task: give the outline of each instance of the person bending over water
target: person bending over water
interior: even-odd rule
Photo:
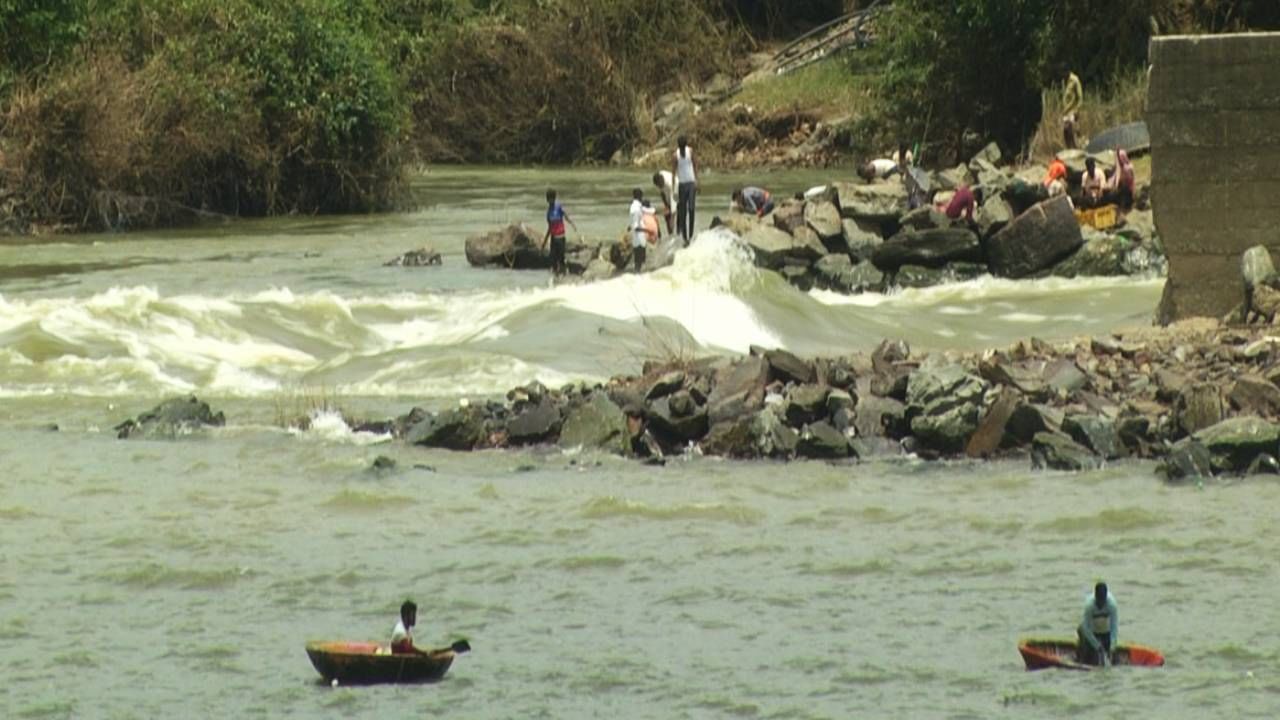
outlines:
[[[731,197],[734,206],[740,211],[754,214],[758,217],[763,217],[774,209],[774,204],[769,192],[761,188],[748,186],[744,188],[738,188],[733,191]]]

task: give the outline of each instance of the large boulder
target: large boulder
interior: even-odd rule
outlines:
[[[1007,226],[1014,218],[1013,210],[1009,202],[1000,194],[994,194],[985,199],[974,218],[982,237],[989,237]]]
[[[193,396],[167,399],[154,408],[114,427],[119,439],[173,439],[190,434],[200,429],[225,426],[225,418],[222,412],[214,413],[208,404]]]
[[[1237,378],[1229,394],[1229,398],[1232,404],[1243,412],[1267,416],[1274,416],[1280,413],[1280,387],[1263,377],[1248,375]]]
[[[842,224],[845,245],[851,258],[858,262],[869,260],[875,248],[883,243],[883,239],[878,232],[866,228],[855,220],[849,219],[843,219]]]
[[[827,401],[830,389],[824,385],[812,384],[794,385],[787,394],[784,414],[788,424],[794,427],[798,427],[824,419],[828,416]]]
[[[698,439],[707,433],[709,423],[706,409],[695,404],[685,390],[670,396],[664,397],[650,404],[648,417],[653,430],[670,443],[675,444]]]
[[[430,447],[464,451],[473,449],[484,443],[487,435],[483,411],[479,407],[468,405],[428,416],[410,428],[406,434],[406,440],[409,444]]]
[[[1243,416],[1228,419],[1194,433],[1193,438],[1209,450],[1212,460],[1214,472],[1244,473],[1257,457],[1263,454],[1275,455],[1280,447],[1280,426],[1254,416]]]
[[[1043,432],[1056,433],[1061,430],[1065,418],[1061,411],[1046,405],[1031,403],[1022,403],[1015,409],[1008,422],[1006,428],[1009,440],[1016,444],[1025,444],[1031,442],[1035,435]]]
[[[902,229],[917,231],[950,227],[951,222],[945,214],[932,205],[925,205],[909,212],[901,218],[899,224]]]
[[[626,454],[629,447],[627,421],[623,412],[603,391],[595,391],[585,401],[569,410],[561,430],[558,443],[563,448],[581,447],[598,449],[618,454]]]
[[[812,268],[815,285],[820,288],[842,292],[853,292],[857,281],[852,262],[848,255],[837,253],[833,253],[825,256],[817,261]]]
[[[1194,434],[1201,430],[1220,423],[1225,415],[1220,389],[1216,383],[1199,382],[1186,385],[1178,394],[1174,404],[1175,417],[1179,426],[1185,434]]]
[[[799,457],[814,459],[840,459],[856,455],[847,436],[827,422],[823,421],[806,426],[800,434],[794,453]]]
[[[544,396],[535,404],[530,404],[509,421],[507,425],[507,436],[512,445],[541,443],[548,440],[558,433],[562,423],[561,409],[558,403],[549,396]]]
[[[797,432],[786,426],[772,409],[766,408],[753,413],[714,425],[700,444],[706,454],[738,458],[788,458],[794,455],[799,438]]]
[[[980,262],[982,258],[982,248],[978,237],[965,227],[902,232],[873,249],[871,260],[876,267],[884,272],[896,272],[904,265],[913,265],[932,268],[939,268],[956,261]]]
[[[763,401],[764,387],[769,381],[769,365],[762,357],[752,355],[735,362],[717,368],[714,375],[714,383],[706,402],[712,424],[744,415],[759,409]]]
[[[1204,444],[1192,437],[1188,437],[1179,441],[1172,446],[1158,468],[1165,476],[1168,481],[1175,483],[1205,480],[1213,476],[1212,455]]]
[[[1255,296],[1260,290],[1273,289],[1277,284],[1277,275],[1270,252],[1266,246],[1258,245],[1246,250],[1241,259],[1241,271],[1244,283],[1244,291],[1243,306],[1247,311],[1252,310],[1270,315],[1267,311],[1271,307],[1261,307],[1265,304],[1256,302]]]
[[[465,242],[465,253],[469,264],[478,267],[492,267],[518,269],[546,269],[550,267],[550,255],[541,248],[541,235],[527,225],[521,224],[511,224],[504,228],[489,233],[468,237]]]
[[[806,202],[788,199],[777,206],[771,215],[775,227],[789,234],[793,234],[797,228],[805,226],[806,218]]]
[[[1091,230],[1086,233],[1088,239],[1076,252],[1053,267],[1052,275],[1069,278],[1099,276],[1119,276],[1128,274],[1127,260],[1131,242],[1123,237]]]
[[[908,414],[911,430],[923,448],[945,453],[958,453],[963,451],[969,438],[977,428],[987,384],[984,380],[968,373],[961,367],[954,365],[920,368],[910,375],[907,390]]]
[[[902,182],[888,181],[869,184],[859,184],[844,182],[837,182],[833,184],[838,196],[840,210],[842,217],[882,223],[889,221],[895,221],[908,211],[907,192]]]
[[[803,215],[808,226],[816,232],[822,242],[827,243],[842,239],[843,234],[842,219],[839,208],[832,202],[811,202],[804,204]]]
[[[1042,432],[1034,436],[1032,442],[1032,463],[1034,468],[1045,468],[1069,471],[1084,471],[1098,468],[1101,464],[1099,459],[1083,446],[1075,442],[1070,438],[1056,433]]]
[[[1104,459],[1112,460],[1124,457],[1129,453],[1121,441],[1114,422],[1105,418],[1086,415],[1067,415],[1061,427],[1074,441]]]
[[[800,358],[793,353],[783,349],[764,350],[753,346],[752,353],[762,355],[770,368],[770,377],[784,382],[805,383],[812,383],[816,381],[816,370],[812,364]]]
[[[905,404],[895,399],[867,393],[859,393],[854,416],[853,425],[859,437],[888,437],[897,439],[907,434],[910,430],[906,417],[907,408]]]
[[[827,253],[827,249],[813,236],[794,236],[770,225],[758,224],[742,236],[743,241],[754,250],[757,266],[778,270],[787,265],[789,260],[797,260],[807,264],[817,260]]]
[[[1037,204],[988,239],[986,250],[988,263],[996,275],[1013,278],[1027,277],[1051,267],[1077,250],[1084,243],[1081,231],[1067,196],[1059,196]]]

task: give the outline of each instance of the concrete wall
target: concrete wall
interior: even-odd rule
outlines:
[[[1280,32],[1231,35],[1158,37],[1150,42],[1151,70],[1147,118],[1152,144],[1153,177],[1152,198],[1156,225],[1169,258],[1168,277],[1156,319],[1163,324],[1191,316],[1222,317],[1244,299],[1240,263],[1243,251],[1258,243],[1270,247],[1274,259],[1280,258]]]

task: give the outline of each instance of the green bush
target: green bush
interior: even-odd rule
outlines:
[[[99,211],[102,196],[143,196],[212,211],[240,214],[366,211],[390,206],[402,181],[400,147],[408,106],[379,44],[375,3],[326,0],[118,0],[96,18],[89,39],[75,58],[50,71],[49,80],[18,93],[6,114],[11,151],[5,156],[8,184],[24,193],[32,215],[46,222],[99,225],[107,215]]]
[[[59,61],[81,40],[85,31],[84,19],[85,0],[0,0],[0,98],[4,97],[16,79],[24,73],[47,64]]]
[[[1039,85],[1051,4],[1036,0],[955,0],[946,4],[927,0],[898,0],[880,23],[886,69],[881,78],[879,95],[891,134],[904,140],[930,142],[942,152],[932,154],[958,158],[992,138],[1007,148],[1018,148],[1039,119]]]
[[[501,11],[470,15],[464,22],[444,27],[430,40],[422,43],[405,80],[414,99],[415,141],[425,159],[437,161],[496,162],[571,162],[581,160],[604,160],[644,135],[650,104],[663,93],[689,86],[727,68],[734,34],[719,27],[705,10],[687,0],[653,0],[647,3],[618,3],[601,0],[527,0],[503,4]]]

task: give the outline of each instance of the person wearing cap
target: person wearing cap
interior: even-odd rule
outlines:
[[[1078,630],[1079,647],[1078,652],[1078,660],[1084,664],[1105,666],[1111,664],[1111,656],[1118,643],[1118,612],[1116,603],[1105,582],[1098,582],[1092,594],[1086,596],[1082,620]]]

